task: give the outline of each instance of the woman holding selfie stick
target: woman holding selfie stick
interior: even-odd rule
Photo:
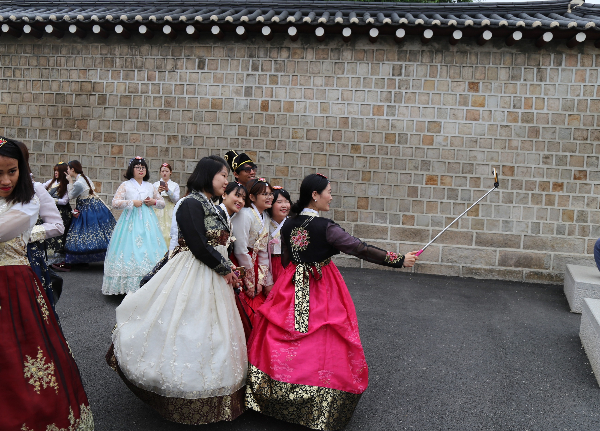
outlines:
[[[147,162],[141,157],[136,157],[130,160],[125,176],[129,180],[122,183],[119,187],[112,202],[113,208],[124,210],[120,217],[110,242],[104,266],[104,276],[102,290],[104,295],[124,294],[138,290],[142,279],[157,263],[167,251],[167,246],[159,227],[157,217],[150,207],[164,208],[165,203],[157,190],[147,181],[149,177]]]
[[[247,354],[243,327],[236,307],[233,287],[239,282],[234,272],[235,268],[227,256],[227,248],[231,240],[227,219],[216,203],[226,190],[228,171],[226,162],[218,156],[208,156],[199,161],[187,184],[189,195],[182,199],[175,215],[180,234],[179,243],[166,264],[138,291],[126,296],[116,311],[117,324],[113,334],[113,347],[107,356],[108,362],[118,373],[132,392],[168,420],[185,424],[200,424],[233,420],[244,411],[244,389],[247,370]]]
[[[159,225],[165,241],[168,245],[170,240],[170,235],[173,213],[175,205],[180,200],[180,188],[178,184],[171,180],[172,168],[169,163],[162,163],[160,170],[160,180],[153,184],[154,188],[158,190],[165,203],[165,207],[161,208],[155,207],[154,210],[158,220]]]

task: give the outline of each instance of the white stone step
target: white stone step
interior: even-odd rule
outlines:
[[[585,298],[582,302],[582,313],[580,329],[580,338],[585,351],[599,385],[600,385],[600,299],[595,299]]]
[[[582,313],[583,298],[600,299],[600,271],[595,267],[583,266],[567,264],[564,280],[564,292],[567,298],[571,311],[575,313]]]

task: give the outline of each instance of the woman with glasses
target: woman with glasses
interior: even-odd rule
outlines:
[[[273,283],[269,263],[268,249],[270,218],[266,210],[271,207],[273,200],[273,193],[271,188],[264,178],[249,180],[246,188],[247,192],[245,205],[236,216],[232,218],[233,234],[236,239],[234,243],[234,264],[244,267],[246,271],[245,277],[243,277],[244,291],[239,294],[245,313],[249,318],[250,324],[253,325],[254,313],[264,301]],[[251,328],[245,327],[247,337]],[[247,322],[243,317],[242,321]]]
[[[162,209],[155,207],[155,211],[164,240],[168,244],[170,240],[170,233],[174,208],[180,197],[180,188],[178,184],[171,180],[172,168],[169,163],[162,163],[160,170],[160,180],[154,183],[153,185],[158,191],[165,201],[165,207]]]
[[[83,172],[82,164],[77,160],[68,161],[67,174],[68,185],[67,190],[69,199],[76,199],[76,208],[73,212],[73,218],[67,236],[65,246],[66,258],[65,262],[51,265],[56,271],[68,271],[71,264],[85,264],[104,260],[110,239],[116,223],[111,211],[95,193],[93,184]]]
[[[273,186],[273,203],[271,208],[267,210],[271,218],[269,227],[270,233],[269,247],[270,267],[274,284],[284,270],[281,261],[281,229],[289,214],[291,205],[291,199],[289,193],[280,186]]]
[[[149,177],[147,162],[141,157],[136,157],[130,161],[125,177],[128,181],[123,182],[119,187],[112,202],[113,208],[123,210],[116,227],[109,246],[104,266],[104,275],[102,289],[103,294],[108,295],[123,294],[139,290],[141,279],[150,272],[167,251],[167,247],[154,212],[150,207],[164,208],[165,203],[159,192],[147,181]]]

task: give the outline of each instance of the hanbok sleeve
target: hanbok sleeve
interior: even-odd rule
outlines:
[[[49,180],[44,183],[43,184],[44,188],[46,188],[46,190],[49,186],[54,180],[55,179],[51,179]]]
[[[35,193],[40,202],[39,215],[41,217],[43,224],[35,227],[29,242],[33,242],[62,235],[64,232],[64,226],[62,218],[57,208],[53,199],[41,183],[35,182],[34,187]]]
[[[111,204],[113,208],[118,209],[130,209],[134,207],[133,200],[126,200],[127,190],[127,182],[123,182],[119,187],[116,192]]]
[[[67,186],[67,190],[69,198],[70,199],[74,199],[81,195],[85,190],[85,189],[82,183],[78,181],[73,182],[75,183],[69,184]]]
[[[59,205],[67,205],[69,202],[69,196],[66,192],[62,198],[55,199],[56,204]]]
[[[265,243],[265,248],[259,248],[257,253],[258,267],[258,283],[265,286],[269,286],[273,284],[272,273],[271,273],[268,247],[268,241],[270,236],[267,232],[267,237]],[[270,223],[270,219],[267,213],[265,211],[263,214],[264,221],[267,227],[267,230]]]
[[[234,254],[238,262],[239,266],[242,266],[248,269],[252,267],[252,260],[248,253],[248,244],[251,225],[251,220],[246,211],[242,210],[236,216],[232,218],[232,226],[233,234],[236,239],[234,243]]]
[[[359,239],[349,234],[337,224],[332,222],[327,226],[326,236],[327,242],[332,245],[337,249],[344,253],[352,255],[372,263],[397,268],[403,267],[404,255],[383,250],[365,243]]]
[[[173,188],[169,187],[169,189],[167,192],[167,194],[172,203],[175,204],[179,201],[180,197],[180,187],[177,183],[173,182],[172,184]]]
[[[176,214],[176,218],[178,226],[188,247],[195,257],[201,261],[220,275],[228,275],[232,270],[231,263],[226,259],[208,243],[204,221],[205,214],[202,204],[194,199],[186,199],[181,205]]]
[[[27,204],[16,204],[7,211],[1,214],[0,215],[0,242],[5,242],[20,236],[24,232],[31,228],[37,218],[37,216],[39,209],[39,203],[33,201]]]
[[[156,188],[152,187],[153,191],[153,199],[157,200],[156,201],[156,207],[159,209],[164,209],[165,207],[165,202],[163,198]]]

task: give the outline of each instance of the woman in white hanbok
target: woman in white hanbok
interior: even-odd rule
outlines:
[[[227,257],[227,247],[230,242],[230,231],[224,215],[211,200],[222,195],[227,184],[227,168],[224,160],[216,156],[202,158],[188,182],[188,189],[193,191],[182,200],[175,215],[179,231],[179,244],[172,253],[167,263],[137,292],[127,295],[116,311],[117,323],[113,336],[113,348],[107,356],[109,364],[115,368],[131,390],[166,419],[185,424],[201,424],[234,419],[244,411],[244,389],[247,370],[247,356],[243,327],[236,307],[232,285],[238,282],[233,266]]]
[[[164,208],[155,207],[155,211],[159,224],[160,228],[166,243],[168,244],[170,239],[170,234],[172,223],[174,208],[180,198],[180,189],[179,185],[170,179],[172,172],[172,166],[168,163],[162,163],[160,170],[160,180],[152,184],[158,191],[164,199],[165,204]]]

